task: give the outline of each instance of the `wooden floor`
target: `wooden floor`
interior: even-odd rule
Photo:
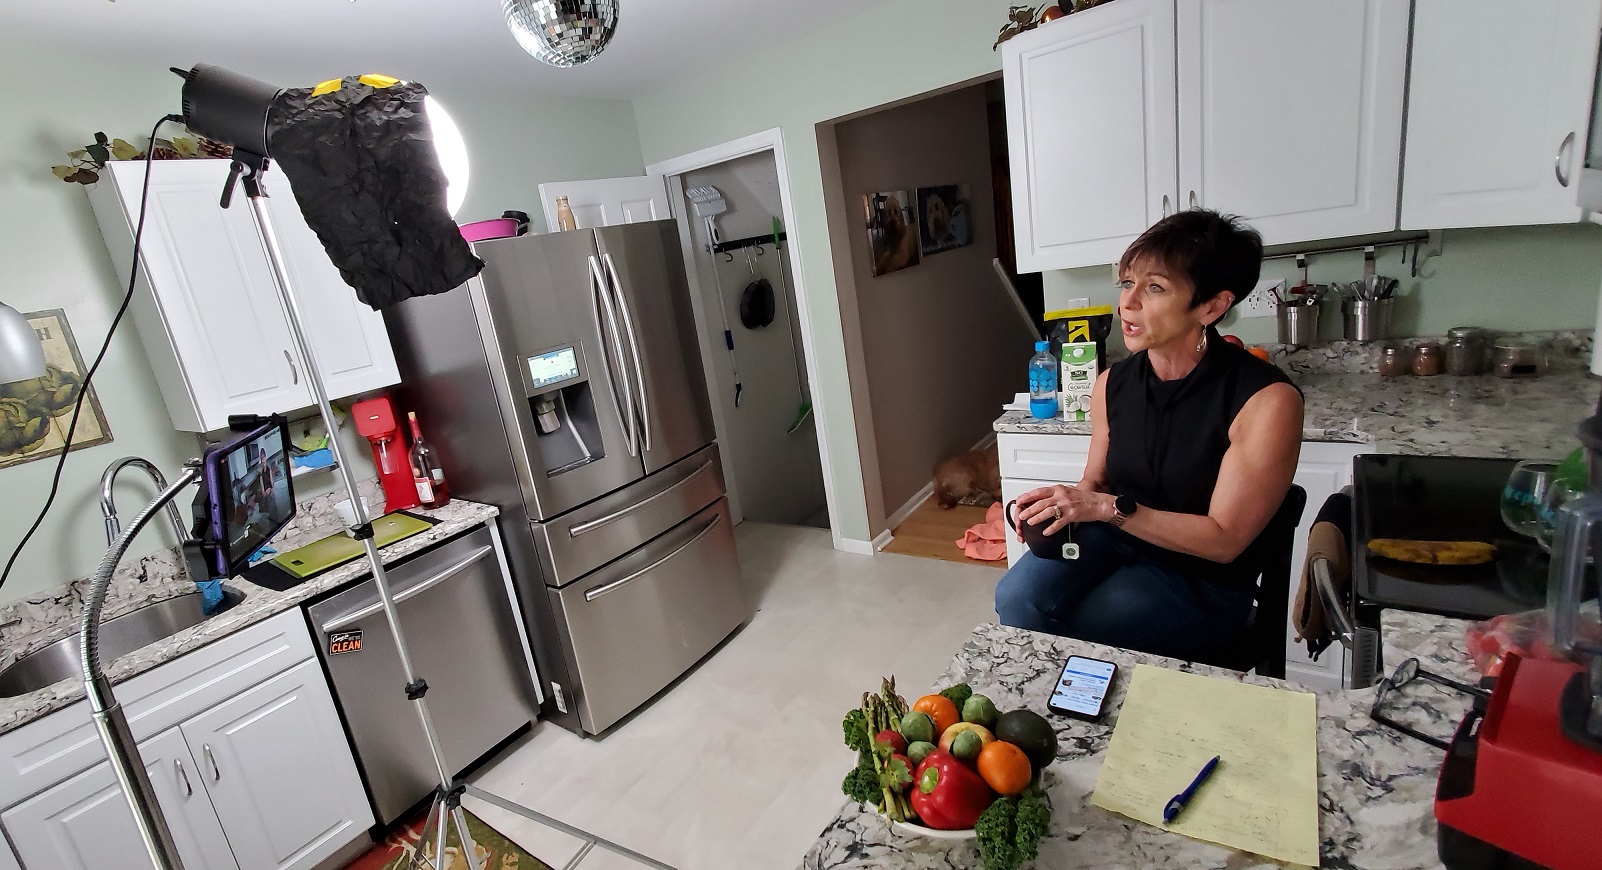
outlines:
[[[942,509],[931,499],[926,501],[893,531],[893,540],[883,548],[883,552],[937,559],[968,564],[1003,565],[1006,558],[993,562],[980,562],[968,558],[956,544],[967,529],[985,521],[986,508],[960,505],[948,510]]]

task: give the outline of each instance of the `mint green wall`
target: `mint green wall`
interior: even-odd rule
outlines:
[[[783,133],[797,225],[790,228],[799,259],[813,334],[818,387],[838,503],[832,521],[844,537],[863,541],[870,534],[845,362],[846,355],[827,227],[816,124],[1000,70],[1000,54],[990,49],[996,33],[1007,18],[1007,0],[887,0],[810,32],[787,37],[755,21],[749,47],[725,43],[691,65],[691,69],[634,98],[634,108],[644,158],[647,165],[778,126]]]
[[[1593,327],[1602,286],[1602,226],[1585,224],[1446,230],[1442,255],[1424,260],[1418,279],[1409,277],[1410,264],[1401,262],[1401,248],[1385,248],[1378,251],[1377,272],[1401,279],[1395,326],[1398,335],[1440,335],[1453,326],[1470,325],[1513,331]],[[1094,303],[1116,302],[1113,269],[1107,266],[1045,273],[1046,310],[1067,306],[1070,298],[1090,296]],[[1346,282],[1362,277],[1362,255],[1358,251],[1309,257],[1309,280],[1315,283]],[[1222,328],[1253,344],[1277,340],[1274,318],[1240,319],[1231,313]],[[1320,334],[1327,339],[1341,337],[1339,305],[1327,300],[1320,314]],[[1285,278],[1292,286],[1300,280],[1292,258],[1265,262],[1263,278]]]
[[[0,80],[21,83],[8,94],[6,122],[0,126],[0,300],[23,311],[64,308],[86,363],[102,341],[121,292],[83,188],[58,182],[48,170],[98,130],[140,142],[158,115],[177,110],[178,80],[161,65],[145,68],[34,45],[22,33],[0,35]],[[434,89],[462,128],[470,149],[474,177],[462,220],[492,217],[509,208],[525,209],[539,221],[538,183],[546,181],[638,174],[644,169],[629,103]],[[106,548],[95,494],[102,469],[119,456],[142,455],[170,473],[198,449],[193,435],[174,432],[130,318],[124,322],[94,383],[115,441],[76,452],[69,458],[55,507],[0,593],[3,602],[91,573]],[[0,564],[7,557],[43,503],[55,460],[39,460],[0,470]],[[126,518],[155,493],[130,475],[118,501]],[[146,532],[133,547],[135,555],[173,544],[163,526]],[[331,474],[296,486],[301,495],[332,491],[337,483]],[[350,443],[363,476],[373,474],[367,446],[353,435]],[[319,70],[300,77],[309,82],[327,77]]]

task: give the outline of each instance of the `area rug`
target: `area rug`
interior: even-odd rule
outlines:
[[[470,834],[474,840],[480,857],[479,866],[488,870],[553,870],[551,866],[535,858],[472,813],[464,810]],[[406,870],[419,848],[418,842],[427,814],[426,808],[396,828],[386,839],[346,866],[345,870]],[[446,870],[468,870],[469,865],[460,852],[460,842],[452,825],[447,837],[446,854],[443,866],[434,862],[434,845],[431,841],[422,845],[424,858],[428,863],[423,866]]]

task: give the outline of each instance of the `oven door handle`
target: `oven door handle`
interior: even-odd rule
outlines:
[[[669,553],[645,567],[617,580],[606,583],[587,590],[584,594],[585,602],[591,602],[650,572],[673,558],[696,543],[718,525],[722,518],[720,514],[714,516],[699,532]]]
[[[494,547],[488,545],[479,548],[466,557],[424,581],[411,587],[394,596],[394,603],[398,605],[445,581],[491,553]],[[341,630],[382,610],[384,604],[380,601],[334,619],[322,625],[320,630],[325,634]]]

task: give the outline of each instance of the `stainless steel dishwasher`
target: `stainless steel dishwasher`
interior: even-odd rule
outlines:
[[[457,773],[537,716],[538,706],[524,634],[495,550],[490,527],[483,527],[388,569],[388,575],[415,669],[430,685],[427,697],[451,772]],[[308,608],[311,625],[347,724],[374,808],[382,824],[390,823],[439,785],[414,704],[404,695],[406,682],[375,583],[371,579]]]

